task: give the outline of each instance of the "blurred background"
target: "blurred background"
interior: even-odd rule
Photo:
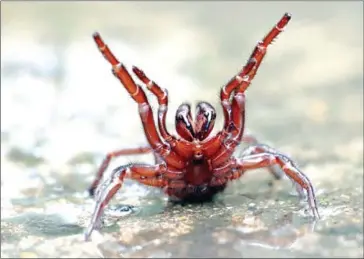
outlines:
[[[105,154],[110,151],[125,147],[137,147],[146,143],[136,105],[111,72],[111,68],[99,52],[92,39],[92,33],[98,31],[118,58],[129,67],[136,65],[144,70],[150,78],[169,90],[168,128],[174,132],[174,114],[179,104],[186,101],[193,105],[201,100],[209,101],[217,108],[218,116],[215,132],[221,129],[223,120],[219,99],[220,87],[228,82],[245,63],[255,45],[287,11],[294,16],[285,31],[270,48],[247,94],[247,127],[261,140],[292,156],[312,180],[317,190],[321,208],[320,213],[327,217],[323,224],[331,234],[333,224],[343,226],[334,242],[321,233],[306,240],[316,240],[311,255],[321,256],[346,255],[358,256],[363,254],[362,237],[363,135],[363,2],[227,2],[64,2],[1,2],[1,180],[2,256],[19,256],[23,257],[72,254],[71,245],[54,245],[52,250],[43,241],[64,240],[72,234],[80,236],[84,222],[79,218],[93,201],[83,196]],[[155,202],[145,187],[131,183],[118,196],[125,203],[141,206],[145,197],[147,204]],[[234,187],[239,192],[257,190],[247,183],[249,179],[263,185],[258,177],[269,181],[269,174],[252,173]],[[133,161],[154,161],[150,155],[114,159],[109,169]],[[296,208],[296,199],[283,196],[289,188],[282,187],[281,196],[277,193],[278,200],[291,199],[290,212]],[[79,248],[77,256],[92,256],[90,250],[85,251]],[[239,207],[244,201],[231,198],[232,207]],[[256,197],[256,204],[264,203],[267,198],[262,194]],[[147,93],[152,106],[156,108],[156,98]],[[275,204],[265,210],[276,215]],[[257,251],[244,248],[252,256],[257,255]],[[179,251],[161,255],[186,255]],[[350,234],[352,238],[349,243],[341,243]],[[296,248],[295,256],[305,249]],[[207,255],[202,251],[194,256]],[[234,237],[231,244],[241,239]]]

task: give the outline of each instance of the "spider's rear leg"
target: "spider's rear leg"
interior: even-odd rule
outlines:
[[[255,139],[254,140],[254,136],[248,136],[248,137],[247,141],[251,141],[250,145],[251,144],[255,144],[246,148],[240,156],[244,157],[246,156],[263,153],[267,152],[276,153],[278,153],[273,149],[271,148],[267,145],[260,143]],[[277,165],[272,165],[274,166],[268,166],[267,169],[277,181],[283,178],[284,174],[283,170]],[[243,140],[245,137],[247,136],[243,136]]]
[[[94,180],[88,190],[90,196],[93,197],[94,195],[95,189],[96,189],[104,174],[104,173],[112,159],[121,156],[131,155],[144,154],[154,151],[151,147],[139,147],[137,148],[127,148],[113,151],[108,153],[103,160],[103,161],[98,170]],[[161,161],[156,153],[153,153],[155,158],[155,163],[159,163]]]
[[[128,178],[133,179],[145,185],[163,188],[170,182],[177,181],[183,177],[183,173],[176,171],[169,170],[164,164],[160,164],[152,166],[151,165],[133,164],[125,166],[121,166],[113,170],[111,176],[99,185],[96,192],[95,206],[90,223],[85,233],[85,240],[89,240],[93,230],[101,225],[100,221],[105,207],[116,193],[122,186],[124,178]]]
[[[232,169],[244,172],[248,170],[262,168],[275,165],[279,166],[288,178],[294,182],[298,188],[299,194],[302,195],[304,189],[307,193],[308,204],[313,214],[314,218],[318,219],[320,217],[318,212],[316,199],[314,189],[311,182],[307,176],[302,172],[299,169],[292,160],[288,157],[272,149],[269,151],[252,155],[243,156],[242,158],[237,158],[231,161],[230,165]]]

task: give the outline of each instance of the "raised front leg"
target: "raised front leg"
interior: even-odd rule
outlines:
[[[249,59],[248,64],[252,60],[256,60],[256,63],[252,70],[250,71],[244,79],[243,77],[239,86],[236,90],[236,94],[245,92],[245,91],[250,84],[252,80],[253,80],[262,61],[266,54],[268,46],[276,39],[281,32],[283,32],[288,23],[291,19],[291,15],[289,13],[285,13],[284,15],[278,22],[263,39],[262,41],[258,42],[258,43],[255,48]]]
[[[94,33],[93,37],[100,51],[106,59],[112,66],[112,70],[114,74],[119,80],[128,92],[133,99],[138,103],[139,110],[139,114],[142,122],[145,134],[149,143],[155,152],[159,154],[172,166],[176,168],[184,168],[185,164],[183,160],[175,152],[171,151],[169,146],[161,140],[154,123],[153,113],[144,91],[140,86],[136,85],[134,81],[122,63],[119,62],[110,50],[108,46],[104,42],[101,37],[98,33]]]
[[[134,66],[133,71],[136,75],[158,99],[159,106],[158,111],[158,127],[163,140],[169,144],[172,150],[183,157],[187,152],[188,154],[191,148],[191,143],[181,138],[177,138],[173,135],[168,132],[166,125],[166,117],[168,109],[168,94],[167,90],[162,88],[157,84],[146,76],[144,72],[140,69]]]
[[[247,63],[238,74],[233,77],[226,85],[221,88],[220,95],[220,99],[223,110],[224,118],[224,130],[227,130],[229,126],[232,122],[231,120],[232,112],[232,107],[230,99],[232,93],[234,89],[238,87],[246,77],[253,69],[256,65],[257,61],[251,57],[250,57]],[[239,125],[235,125],[236,128]]]
[[[248,87],[255,76],[264,57],[266,53],[267,48],[277,37],[284,29],[286,25],[287,25],[291,18],[290,14],[286,13],[279,21],[273,29],[264,37],[262,41],[259,41],[254,50],[250,56],[246,64],[240,72],[229,81],[221,90],[220,96],[225,118],[225,123],[224,128],[228,127],[230,121],[234,121],[233,122],[237,128],[243,127],[242,123],[241,109],[240,105],[241,101],[241,94],[243,94]],[[231,104],[229,99],[230,99],[231,94],[235,89],[235,94]]]
[[[133,179],[145,185],[147,185],[162,188],[168,185],[170,183],[168,182],[179,181],[184,175],[180,172],[170,170],[163,164],[156,165],[152,166],[150,165],[134,164],[124,166],[120,166],[113,171],[109,179],[106,179],[97,189],[95,194],[96,196],[94,209],[90,223],[85,233],[85,241],[89,240],[93,230],[101,225],[100,220],[104,209],[115,194],[122,186],[124,179],[127,178]]]
[[[121,156],[130,155],[143,154],[148,153],[153,151],[152,148],[148,147],[141,147],[137,148],[127,148],[110,152],[106,155],[103,161],[98,170],[94,180],[88,190],[90,196],[92,197],[94,196],[94,192],[102,178],[105,171],[109,165],[109,164],[113,158]]]
[[[290,14],[286,13],[271,31],[266,35],[262,41],[259,41],[243,69],[226,84],[221,90],[220,94],[221,102],[224,114],[224,129],[213,138],[204,143],[204,148],[207,153],[211,150],[215,151],[219,147],[221,147],[214,156],[213,161],[213,167],[218,167],[227,162],[235,148],[241,141],[244,135],[245,111],[245,91],[253,80],[262,61],[266,53],[266,49],[283,30],[291,18]],[[230,101],[231,94],[235,89],[235,93],[231,102]]]
[[[163,139],[167,140],[168,143],[170,139],[174,138],[168,131],[166,127],[166,116],[168,109],[168,94],[167,90],[162,88],[157,84],[146,76],[144,72],[140,69],[135,66],[134,65],[133,70],[133,71],[138,78],[142,81],[153,94],[157,97],[159,106],[158,111],[158,124],[159,130]]]

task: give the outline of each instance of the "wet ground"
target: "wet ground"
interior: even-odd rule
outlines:
[[[311,178],[316,188],[321,220],[313,222],[306,210],[305,202],[299,203],[289,181],[273,182],[268,174],[263,170],[250,172],[241,182],[233,183],[224,194],[217,197],[215,202],[201,205],[171,206],[162,194],[129,181],[124,189],[106,212],[102,234],[95,232],[90,243],[83,242],[83,229],[88,223],[92,206],[92,200],[85,197],[86,180],[78,174],[77,170],[66,176],[54,172],[47,175],[33,174],[26,177],[18,175],[17,180],[26,179],[27,185],[23,187],[17,197],[5,202],[6,193],[2,193],[2,257],[51,257],[55,255],[66,257],[210,257],[328,257],[336,256],[359,257],[363,254],[363,200],[362,183],[363,177],[361,156],[362,152],[360,141],[342,145],[338,150],[346,150],[345,154],[352,152],[350,158],[331,153],[316,154],[318,159],[307,159],[302,168]],[[316,151],[308,149],[296,153],[297,157],[302,152],[302,157]]]
[[[77,26],[62,31],[62,17],[45,15],[56,11],[47,5],[29,8],[9,7],[2,23],[1,102],[1,258],[70,257],[83,258],[116,257],[363,257],[363,70],[362,29],[356,22],[362,15],[355,6],[317,7],[287,4],[277,12],[265,12],[255,29],[247,28],[246,34],[241,34],[241,26],[232,26],[225,15],[219,25],[208,19],[218,6],[211,5],[182,9],[172,18],[167,11],[171,9],[147,8],[141,17],[127,16],[128,12],[140,13],[134,5],[128,4],[117,10],[124,12],[123,21],[136,26],[131,31],[106,13],[117,11],[99,5],[96,9],[105,14],[97,21],[101,28],[92,23],[87,8],[62,9]],[[287,8],[296,14],[297,20],[275,44],[247,95],[247,125],[259,139],[290,155],[310,178],[315,188],[321,217],[317,222],[312,221],[305,202],[300,202],[289,180],[274,181],[266,170],[255,170],[230,185],[214,202],[201,205],[171,206],[163,194],[128,180],[106,211],[102,231],[93,233],[92,242],[83,242],[83,232],[89,221],[93,203],[85,192],[106,152],[117,148],[135,146],[145,142],[135,104],[115,80],[101,55],[97,51],[90,36],[96,27],[104,31],[118,54],[123,53],[126,61],[136,60],[170,91],[171,101],[168,127],[172,128],[173,114],[179,103],[189,100],[193,103],[201,99],[211,101],[220,112],[218,93],[220,85],[226,82],[241,64],[242,49],[245,60],[256,41]],[[153,16],[153,10],[158,11],[160,28],[166,26],[163,36],[152,30],[147,30],[151,39],[146,44],[144,31]],[[153,162],[151,155],[118,158],[110,164],[110,169],[132,161]],[[131,41],[111,36],[122,32],[131,37]],[[181,23],[179,18],[188,14],[192,24]],[[244,6],[253,12],[262,12],[262,8]],[[224,10],[229,14],[237,8],[226,5]],[[327,15],[311,11],[324,8]],[[241,25],[251,15],[239,17]],[[170,29],[164,19],[169,19],[174,30]],[[14,19],[14,13],[23,15],[21,19]],[[315,21],[315,25],[307,23],[307,17]],[[219,112],[217,128],[221,126],[221,117]],[[183,51],[192,39],[195,43]],[[32,30],[31,38],[24,28]],[[235,41],[227,39],[232,35],[236,37]],[[156,66],[155,59],[162,65]]]

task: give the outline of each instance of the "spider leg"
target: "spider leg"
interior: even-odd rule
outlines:
[[[211,150],[211,152],[206,151],[208,155],[215,153],[215,167],[227,161],[233,152],[235,147],[239,144],[244,134],[245,112],[245,91],[253,80],[260,65],[266,53],[266,49],[281,32],[291,19],[291,15],[286,12],[276,25],[256,46],[246,64],[240,72],[235,76],[221,89],[220,98],[224,114],[224,126],[223,131],[218,133],[215,137],[209,140],[204,143],[204,150]],[[235,93],[231,102],[230,101],[230,96],[235,89]],[[216,152],[221,147],[220,150]]]
[[[167,142],[176,153],[183,156],[186,150],[190,150],[190,143],[182,139],[178,139],[173,135],[168,132],[166,125],[166,117],[168,109],[168,93],[167,89],[162,88],[156,83],[147,77],[143,71],[135,66],[133,68],[134,75],[135,74],[147,87],[157,98],[159,106],[158,111],[158,127],[163,140],[163,141]]]
[[[158,111],[158,125],[162,138],[167,139],[173,138],[171,134],[168,131],[166,125],[166,116],[168,108],[168,93],[166,89],[162,88],[157,84],[146,76],[144,72],[142,70],[135,66],[134,65],[132,69],[134,73],[147,87],[157,98],[159,106]]]
[[[245,149],[241,155],[242,157],[261,153],[269,153],[280,154],[279,152],[265,144],[259,143],[258,142],[254,145],[250,146]],[[275,179],[278,180],[282,179],[285,173],[284,172],[279,165],[275,164],[277,165],[267,167],[268,171],[272,174]],[[306,196],[302,188],[294,181],[290,178],[300,198],[302,199]]]
[[[250,60],[256,60],[256,63],[252,70],[250,71],[245,79],[242,79],[238,89],[234,89],[236,90],[236,94],[245,92],[245,91],[250,84],[252,80],[253,80],[262,61],[266,54],[268,46],[272,44],[272,43],[278,36],[281,32],[283,32],[286,26],[290,20],[291,19],[291,15],[289,13],[285,13],[283,17],[279,20],[275,27],[270,30],[268,34],[264,37],[262,41],[259,41],[249,59]]]
[[[211,160],[212,167],[224,167],[224,165],[229,163],[229,157],[233,154],[235,147],[239,144],[238,140],[234,139],[227,138],[224,142],[219,151]],[[242,138],[241,137],[241,142],[251,145],[244,150],[242,154],[243,156],[261,153],[273,150],[268,146],[259,142],[259,141],[254,135],[250,134],[244,134]],[[268,166],[267,169],[273,176],[277,180],[281,179],[284,173],[277,164],[272,166]]]
[[[219,179],[226,178],[224,173],[228,172],[228,169],[232,170],[232,174],[231,179],[235,179],[241,176],[244,172],[248,170],[262,168],[270,166],[277,165],[280,167],[287,177],[291,179],[297,186],[301,187],[298,190],[300,195],[302,194],[301,191],[306,190],[307,193],[308,203],[309,206],[312,211],[314,218],[318,219],[320,217],[318,212],[316,199],[314,189],[309,179],[295,164],[290,158],[272,149],[271,150],[272,152],[267,151],[262,153],[244,156],[241,158],[231,159],[229,163],[222,168],[214,169],[213,174],[216,176],[212,178],[216,181]]]
[[[231,94],[235,88],[237,88],[240,84],[245,76],[253,70],[254,66],[256,66],[257,62],[256,60],[251,57],[250,57],[247,63],[238,74],[233,77],[226,85],[221,88],[220,95],[220,99],[223,110],[224,118],[224,127],[222,127],[226,130],[231,122],[232,105],[230,100]]]
[[[153,113],[144,91],[140,86],[136,85],[134,81],[122,63],[120,63],[114,55],[109,48],[104,42],[101,37],[98,33],[94,33],[93,37],[96,44],[100,51],[108,62],[112,65],[112,70],[114,74],[119,80],[128,92],[133,99],[138,103],[139,110],[139,114],[143,125],[144,131],[149,143],[155,152],[159,153],[165,160],[169,164],[176,168],[183,168],[185,164],[181,157],[174,152],[170,150],[169,146],[161,140],[154,123]]]
[[[254,135],[246,133],[244,133],[243,138],[242,136],[241,142],[251,145],[244,150],[242,155],[249,155],[256,154],[264,152],[269,149],[266,149],[263,147],[270,148],[266,145],[261,143]],[[276,180],[280,180],[283,176],[284,172],[276,165],[275,166],[271,166],[267,167],[267,169],[273,176]],[[228,153],[229,154],[230,154],[229,149],[226,149],[225,153],[224,153],[226,158]],[[216,157],[214,162],[216,166],[217,157]],[[219,161],[217,164],[221,164]],[[231,147],[230,150],[232,149]]]
[[[242,77],[236,79],[241,82],[235,89],[235,93],[232,101],[231,108],[231,119],[234,124],[243,131],[244,123],[244,116],[241,115],[242,111],[241,104],[244,94],[246,90],[249,86],[254,78],[262,61],[266,54],[268,46],[272,43],[283,30],[290,20],[292,16],[289,14],[287,12],[269,32],[263,39],[262,41],[259,41],[252,53],[247,63],[246,67],[249,67],[253,62],[254,66],[249,71],[249,72]]]
[[[231,121],[229,126],[227,130],[224,129],[223,131],[219,133],[213,138],[209,141],[204,144],[203,148],[208,152],[213,150],[213,154],[206,153],[211,156],[210,162],[212,168],[217,168],[228,162],[230,158],[234,152],[236,147],[239,145],[243,138],[243,133],[245,118],[245,96],[242,94],[233,100],[233,104],[239,105],[240,114],[241,118],[241,124],[238,129],[235,124]],[[251,136],[247,135],[244,141],[256,141],[256,139]],[[235,102],[239,98],[239,103]]]
[[[94,209],[91,220],[85,234],[85,240],[88,241],[92,233],[95,229],[101,225],[100,220],[103,213],[104,209],[115,194],[122,186],[125,178],[133,179],[143,184],[161,188],[167,186],[169,181],[177,180],[177,181],[183,177],[183,173],[177,171],[173,171],[169,169],[163,164],[154,165],[134,164],[123,166],[121,166],[113,170],[112,175],[97,187]]]
[[[246,65],[242,69],[239,73],[230,80],[226,85],[222,87],[220,94],[221,104],[222,104],[225,120],[224,128],[226,129],[229,124],[231,119],[232,113],[236,114],[233,119],[234,124],[239,128],[241,124],[239,104],[239,99],[235,105],[233,99],[233,104],[230,103],[230,97],[233,91],[236,90],[235,96],[244,93],[254,78],[261,63],[266,53],[267,48],[277,37],[284,29],[284,28],[288,23],[291,18],[290,14],[286,13],[279,21],[273,29],[264,37],[262,41],[259,41],[249,58]]]
[[[265,144],[259,143],[257,140],[254,144],[246,148],[241,155],[243,157],[251,155],[263,153],[268,152],[273,153],[277,153],[277,151],[276,151],[267,145]],[[282,179],[284,173],[278,165],[267,166],[268,171],[272,174],[275,179],[278,180]],[[245,137],[244,135],[243,138]]]
[[[98,170],[95,178],[88,190],[90,196],[92,197],[94,196],[94,192],[103,176],[104,173],[112,159],[116,157],[128,155],[132,155],[143,154],[148,153],[153,151],[153,149],[149,147],[139,147],[135,148],[127,148],[113,151],[108,153],[103,160],[103,161]],[[157,154],[153,153],[155,157],[155,162],[158,163],[158,159]]]

